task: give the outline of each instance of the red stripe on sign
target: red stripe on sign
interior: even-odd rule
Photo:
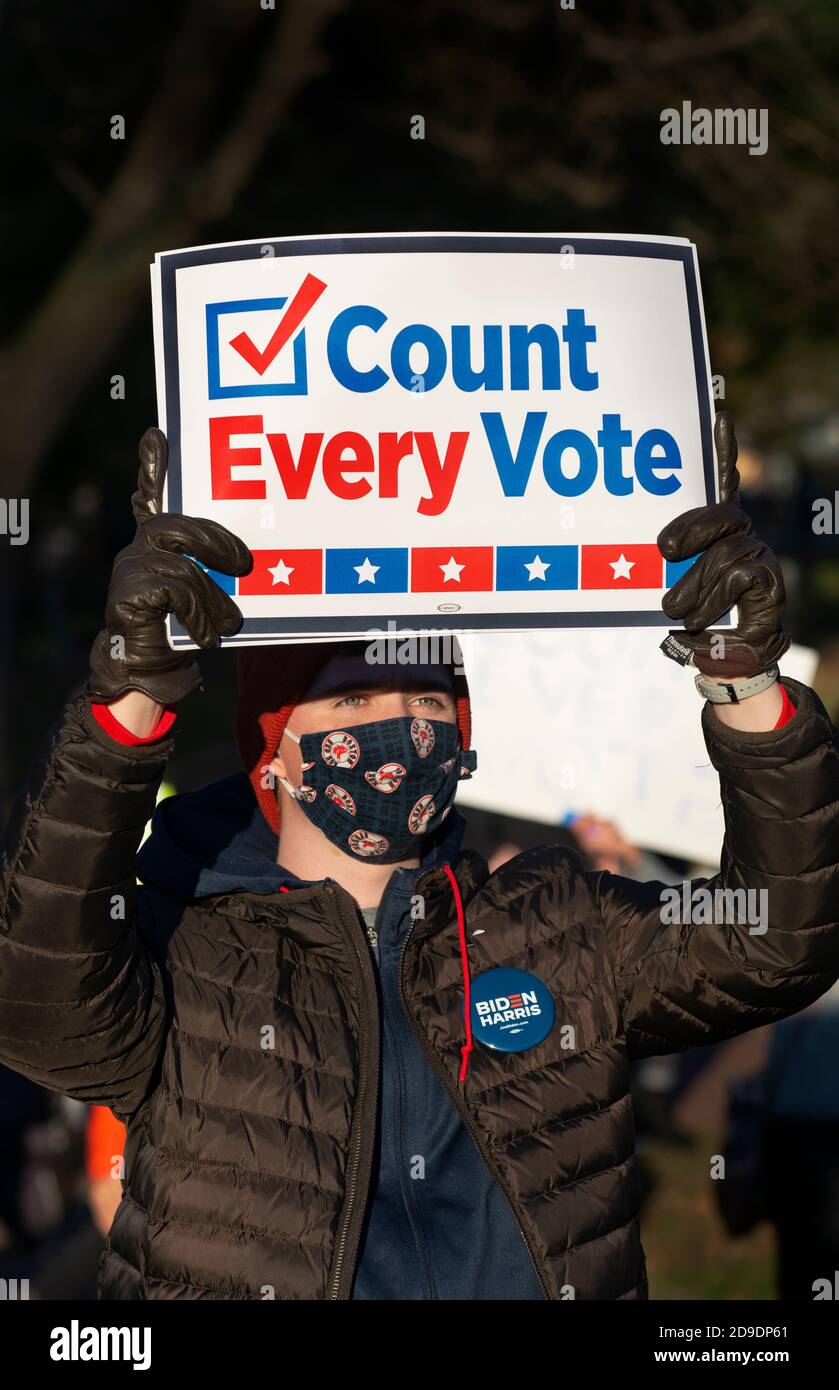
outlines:
[[[581,550],[581,589],[606,589],[613,590],[649,588],[657,589],[663,587],[663,558],[656,545],[618,545],[582,545]]]
[[[281,550],[253,550],[254,565],[251,572],[238,580],[238,594],[242,596],[274,594],[285,595],[318,594],[322,592],[323,552],[318,549],[285,549]]]
[[[440,547],[411,549],[411,592],[437,592],[493,591],[493,547]]]

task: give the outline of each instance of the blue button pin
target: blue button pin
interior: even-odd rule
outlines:
[[[555,1022],[555,1003],[546,985],[533,974],[512,968],[496,968],[485,972],[471,982],[471,1014],[473,1038],[491,1049],[507,1052],[520,1052],[536,1046],[549,1034]]]

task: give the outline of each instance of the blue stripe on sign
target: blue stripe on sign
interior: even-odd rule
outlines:
[[[207,573],[210,578],[226,593],[232,596],[236,595],[236,577],[228,575],[218,571],[209,568],[194,557],[184,552],[185,555]]]
[[[579,587],[578,546],[570,546],[541,545],[537,546],[496,546],[496,590],[543,590],[575,589]]]
[[[325,592],[346,594],[353,593],[406,593],[408,589],[408,548],[348,549],[327,549],[325,553]]]
[[[236,577],[224,574],[216,570],[208,569],[206,571],[209,577],[226,593],[232,596],[236,595]]]
[[[675,562],[665,561],[665,587],[669,589],[688,571],[704,552],[700,553],[683,561]]]

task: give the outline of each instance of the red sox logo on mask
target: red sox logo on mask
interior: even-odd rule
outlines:
[[[357,854],[365,856],[375,856],[386,852],[389,847],[389,840],[385,837],[359,828],[348,837],[348,843],[351,849]]]
[[[344,731],[335,731],[329,733],[323,740],[321,748],[322,756],[328,766],[342,768],[353,768],[357,762],[360,755],[359,743],[350,734]]]
[[[356,805],[352,796],[343,788],[331,782],[325,789],[325,795],[330,798],[333,802],[351,815],[355,815],[356,811]]]
[[[364,775],[367,782],[379,791],[389,794],[393,793],[399,786],[406,773],[405,767],[397,762],[388,762],[383,764],[375,771],[366,771]]]
[[[436,808],[433,797],[429,794],[422,797],[416,802],[409,815],[408,822],[409,829],[412,834],[421,834],[430,820],[434,816]]]
[[[433,749],[436,739],[434,730],[430,722],[421,718],[415,718],[412,722],[410,732],[413,743],[419,756],[423,758],[427,757]]]

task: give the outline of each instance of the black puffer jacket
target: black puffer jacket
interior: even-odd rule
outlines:
[[[103,1262],[101,1295],[111,1298],[349,1298],[370,1180],[380,1033],[373,964],[353,898],[332,881],[284,894],[233,893],[189,901],[135,889],[135,855],[172,744],[121,747],[98,726],[82,696],[69,704],[34,765],[8,827],[0,930],[0,1061],[54,1090],[107,1105],[128,1122],[125,1192]],[[798,713],[779,731],[749,735],[725,728],[707,706],[702,719],[712,761],[720,773],[727,828],[719,886],[767,891],[769,929],[662,922],[661,886],[585,871],[576,855],[559,848],[532,849],[489,876],[484,861],[468,851],[453,865],[465,908],[471,977],[501,964],[521,968],[544,980],[557,1003],[557,1024],[540,1045],[519,1054],[475,1048],[464,1085],[457,1084],[463,1033],[463,980],[451,884],[439,865],[419,877],[426,915],[414,924],[403,957],[403,1001],[418,1038],[511,1205],[548,1298],[645,1298],[628,1061],[723,1039],[797,1011],[820,995],[839,976],[839,761],[834,730],[814,693],[786,679]]]

